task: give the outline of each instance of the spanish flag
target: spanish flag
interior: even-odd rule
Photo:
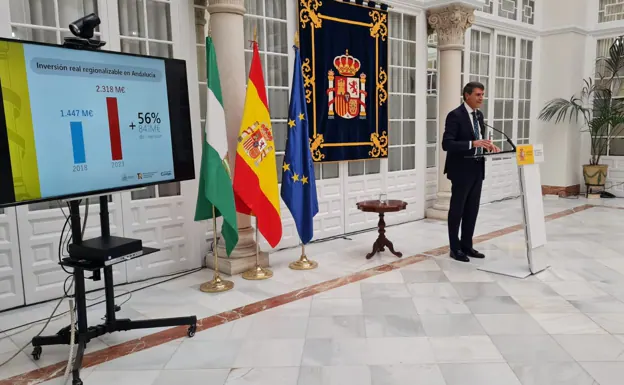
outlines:
[[[236,206],[238,212],[256,217],[258,230],[272,247],[276,247],[282,236],[282,229],[276,165],[275,148],[260,57],[257,42],[253,42],[253,54],[246,93],[246,97],[241,126],[239,131],[233,183]]]

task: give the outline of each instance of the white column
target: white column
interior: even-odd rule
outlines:
[[[439,111],[438,121],[439,125],[438,136],[438,189],[437,198],[433,207],[427,210],[426,215],[429,218],[447,220],[451,193],[451,184],[444,173],[444,166],[446,158],[446,152],[442,150],[441,145],[442,137],[444,132],[446,116],[452,110],[458,107],[460,103],[462,86],[461,81],[461,55],[464,48],[464,34],[474,21],[474,8],[466,5],[457,4],[430,9],[427,16],[429,27],[435,31],[438,37],[439,63],[438,75],[439,89],[438,93]]]
[[[531,140],[535,143],[542,143],[544,147],[545,162],[540,165],[542,189],[544,195],[575,196],[583,186],[582,167],[589,160],[591,149],[588,134],[581,131],[585,128],[578,122],[567,120],[558,124],[538,120],[539,113],[548,101],[557,98],[569,99],[573,95],[578,95],[583,86],[583,79],[593,76],[595,68],[596,48],[593,37],[587,32],[593,29],[597,20],[597,1],[577,0],[550,0],[541,4],[542,26],[544,33],[534,47],[533,59],[539,59],[534,61],[533,72],[535,76],[532,99],[531,114]]]
[[[227,130],[230,167],[235,174],[235,159],[238,133],[240,128],[245,100],[247,75],[245,70],[244,39],[244,22],[243,17],[245,13],[244,0],[208,0],[208,12],[210,16],[210,29],[215,48],[221,83]],[[237,218],[239,230],[239,242],[229,258],[220,259],[219,268],[223,273],[231,275],[238,274],[253,267],[255,263],[256,243],[254,239],[254,229],[251,225],[251,218],[246,215],[237,214]],[[261,253],[259,263],[263,266],[268,266],[268,253]],[[226,256],[224,245],[220,242],[218,251],[220,256]],[[213,259],[207,257],[207,264],[212,267]]]

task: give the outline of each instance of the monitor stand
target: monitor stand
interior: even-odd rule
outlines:
[[[88,342],[93,339],[108,333],[138,329],[183,326],[189,325],[187,336],[194,337],[197,327],[197,316],[132,321],[128,319],[116,319],[116,310],[120,309],[115,304],[113,276],[113,265],[131,259],[160,251],[156,249],[143,247],[141,253],[135,253],[130,257],[115,249],[115,245],[126,245],[136,240],[124,239],[129,242],[105,242],[111,237],[109,223],[108,196],[100,196],[99,201],[100,206],[101,244],[108,245],[104,252],[110,255],[120,255],[113,261],[85,259],[71,252],[69,258],[64,258],[59,264],[73,269],[74,285],[75,290],[76,322],[75,342],[78,346],[72,368],[72,385],[82,385],[80,374],[85,349]],[[96,281],[101,279],[100,270],[103,270],[106,308],[106,315],[104,324],[88,327],[87,316],[85,277],[85,271],[91,271],[94,275],[88,278]],[[32,339],[33,350],[32,355],[35,360],[40,359],[42,352],[42,346],[55,345],[69,345],[71,341],[71,325],[58,331],[55,335],[47,336],[37,336]],[[74,246],[83,244],[79,204],[78,200],[69,201],[72,237]]]

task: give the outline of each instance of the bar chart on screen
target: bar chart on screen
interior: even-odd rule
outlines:
[[[117,98],[111,97],[106,97],[107,106],[108,124],[110,136],[111,149],[112,161],[122,161],[123,157],[119,119],[118,105]]]
[[[153,183],[174,179],[171,127],[165,70],[163,61],[151,61],[131,56],[119,56],[109,63],[90,61],[90,52],[81,53],[82,61],[66,61],[56,50],[43,46],[32,46],[25,49],[24,54],[27,65],[28,89],[30,94],[37,159],[39,167],[41,191],[43,196],[57,196],[76,189],[91,191],[104,186],[143,183]],[[63,97],[55,97],[54,90],[72,91],[62,93]],[[159,157],[149,156],[156,153]]]
[[[85,143],[84,142],[83,126],[81,121],[75,122],[75,121],[70,122],[70,126],[72,142],[72,148],[74,163],[74,165],[78,165],[86,163]]]

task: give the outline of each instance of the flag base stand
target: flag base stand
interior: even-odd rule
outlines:
[[[269,269],[264,268],[260,266],[256,266],[256,267],[243,273],[242,278],[249,280],[263,280],[271,278],[273,276],[273,272]]]
[[[305,253],[305,245],[302,245],[302,254],[299,260],[295,262],[293,262],[289,264],[289,268],[293,270],[309,270],[316,269],[318,266],[318,262],[314,261],[308,259]]]
[[[306,256],[304,254],[298,261],[290,263],[289,266],[292,270],[312,270],[317,268],[318,267],[318,263],[314,261],[308,260]]]
[[[200,291],[207,293],[216,293],[223,292],[231,290],[234,286],[234,282],[227,280],[222,280],[219,273],[218,259],[218,252],[216,232],[217,225],[216,224],[216,212],[214,204],[212,208],[213,232],[213,243],[214,265],[214,275],[212,280],[208,282],[204,283],[200,286]]]
[[[261,267],[259,261],[259,256],[260,252],[259,247],[258,226],[257,219],[256,217],[256,235],[255,239],[256,243],[256,262],[255,267],[251,269],[246,271],[242,274],[242,278],[249,280],[263,280],[271,278],[273,276],[273,272],[269,269]]]
[[[227,291],[231,290],[234,286],[234,282],[227,280],[222,280],[221,277],[216,274],[215,273],[215,277],[210,281],[205,283],[200,286],[200,291],[207,293],[218,293]]]

